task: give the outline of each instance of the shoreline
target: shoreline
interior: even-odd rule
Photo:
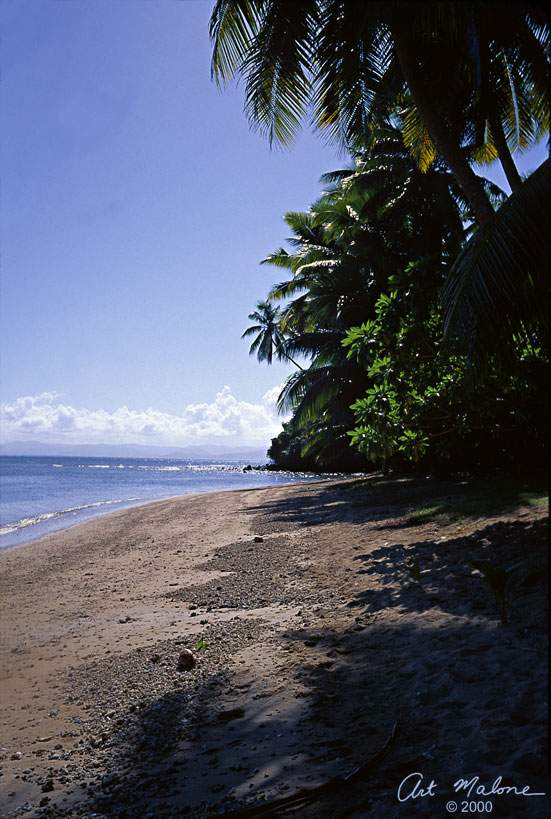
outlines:
[[[481,513],[476,505],[463,518],[412,520],[428,504],[461,508],[480,499],[480,488],[441,482],[352,481],[343,479],[185,495],[110,513],[0,553],[2,596],[2,791],[1,816],[184,817],[198,819],[257,800],[274,799],[351,772],[380,750],[396,721],[400,732],[379,772],[348,789],[345,799],[376,817],[432,816],[443,804],[398,804],[395,789],[405,774],[418,769],[445,785],[474,770],[487,782],[502,774],[509,784],[543,790],[546,679],[544,606],[539,586],[531,591],[509,626],[502,626],[484,583],[465,572],[465,559],[481,552],[489,558],[526,549],[541,550],[546,510],[521,501]],[[534,799],[516,803],[515,817],[544,817],[549,803]],[[329,797],[301,812],[303,819],[323,819],[338,815]],[[196,667],[179,671],[178,658],[185,648],[195,653]],[[411,558],[419,562],[420,583],[404,567]]]
[[[221,492],[253,491],[276,486],[275,484],[267,484],[256,487],[198,490],[150,499],[136,499],[135,503],[130,499],[126,501],[108,500],[100,503],[105,506],[117,503],[120,507],[113,510],[99,511],[86,513],[83,506],[83,513],[78,519],[71,522],[62,522],[63,516],[72,514],[73,510],[62,510],[53,513],[52,522],[45,522],[47,530],[18,541],[2,545],[2,538],[8,538],[31,529],[35,526],[41,526],[43,522],[34,523],[24,527],[0,534],[0,555],[4,550],[16,548],[35,542],[50,535],[76,527],[97,519],[104,518],[116,513],[138,508],[152,504],[189,497],[214,494]],[[330,480],[349,480],[358,476],[340,476],[336,478],[332,474],[329,478],[314,477],[310,480],[290,481],[286,483],[277,484],[277,486],[290,486],[298,484],[322,482]],[[59,521],[61,525],[57,526],[53,521]],[[285,474],[294,474],[286,472]]]

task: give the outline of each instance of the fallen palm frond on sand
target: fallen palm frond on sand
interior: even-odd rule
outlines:
[[[398,723],[395,722],[389,736],[382,748],[377,752],[365,763],[343,777],[336,777],[318,786],[310,788],[304,788],[289,796],[272,800],[263,804],[256,803],[250,806],[221,814],[212,815],[209,819],[215,819],[221,816],[227,819],[246,819],[250,817],[275,817],[300,810],[310,805],[323,797],[336,794],[363,780],[366,776],[374,771],[382,761],[394,742],[398,732]]]

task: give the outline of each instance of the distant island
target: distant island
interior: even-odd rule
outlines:
[[[111,444],[107,443],[89,444],[66,444],[31,441],[14,441],[0,445],[0,455],[9,456],[48,456],[87,457],[150,458],[159,458],[205,460],[218,459],[223,461],[246,460],[265,463],[267,459],[266,449],[262,447],[225,447],[221,445],[193,445],[185,447],[179,447],[133,444]]]

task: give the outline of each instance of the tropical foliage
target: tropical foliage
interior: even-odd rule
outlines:
[[[244,79],[246,112],[253,126],[266,133],[271,141],[291,142],[309,110],[316,128],[350,148],[364,147],[372,128],[388,111],[405,104],[405,141],[425,170],[440,154],[463,188],[478,222],[485,223],[493,216],[492,208],[468,161],[469,154],[481,161],[501,158],[514,184],[520,182],[510,161],[510,149],[528,145],[548,129],[548,60],[549,35],[545,13],[538,4],[517,2],[499,5],[485,2],[348,2],[341,0],[217,0],[211,19],[211,35],[214,44],[213,72],[218,81],[226,82],[236,76]]]
[[[475,379],[468,355],[444,341],[444,318],[440,295],[451,266],[471,232],[472,216],[460,186],[439,159],[422,173],[404,145],[399,128],[388,125],[375,134],[368,149],[356,156],[353,167],[325,175],[326,191],[307,213],[287,213],[286,220],[293,233],[287,250],[281,247],[263,261],[288,273],[249,317],[258,323],[245,333],[256,336],[250,351],[268,362],[273,355],[301,362],[284,386],[278,402],[282,411],[293,415],[269,452],[277,463],[288,468],[359,468],[367,462],[380,465],[412,463],[435,469],[471,469],[522,462],[523,451],[535,459],[542,458],[545,447],[541,391],[545,385],[546,360],[538,325],[531,328],[530,344],[522,334],[510,344],[507,361],[495,354],[483,375]],[[496,205],[508,204],[502,191],[486,181],[485,192]]]
[[[385,467],[392,462],[470,469],[540,460],[544,452],[548,326],[548,224],[549,162],[523,181],[512,155],[531,146],[549,131],[549,29],[546,15],[538,3],[424,2],[358,3],[341,0],[218,0],[212,13],[213,75],[222,84],[237,76],[245,82],[245,108],[251,124],[273,140],[288,145],[309,112],[315,128],[347,148],[354,166],[324,176],[325,192],[307,213],[289,213],[290,249],[280,248],[264,261],[288,273],[249,317],[255,323],[243,334],[255,337],[250,351],[261,360],[286,359],[297,365],[280,394],[279,409],[292,415],[270,452],[279,463],[356,466],[358,456]],[[474,166],[499,160],[512,192],[510,198],[474,171]]]
[[[546,236],[545,209],[533,207],[525,211],[523,197],[514,197],[505,212],[496,213],[483,183],[472,167],[472,162],[500,161],[512,190],[519,194],[523,184],[510,152],[528,147],[549,131],[549,26],[543,4],[519,2],[498,5],[487,2],[347,2],[343,0],[217,0],[212,14],[213,74],[221,84],[239,76],[245,83],[245,108],[251,124],[271,140],[289,144],[309,111],[315,128],[353,151],[367,147],[374,129],[391,117],[400,119],[403,140],[421,170],[426,172],[439,157],[460,185],[476,224],[485,227],[483,241],[471,243],[457,262],[448,290],[446,332],[458,329],[457,315],[470,313],[468,323],[462,322],[466,339],[470,331],[483,337],[486,307],[500,314],[512,305],[501,294],[522,269],[524,297],[515,302],[512,323],[531,324],[531,314],[520,310],[535,301],[541,303],[541,253],[535,278],[532,242],[522,241],[510,230],[511,223],[526,225],[529,235]],[[468,280],[471,297],[462,305],[457,303]],[[487,243],[491,249],[480,266],[480,247]]]

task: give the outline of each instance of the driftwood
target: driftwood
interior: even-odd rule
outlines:
[[[324,796],[336,794],[363,780],[368,774],[372,773],[381,762],[393,743],[398,731],[398,723],[395,723],[390,734],[383,747],[366,762],[345,776],[331,779],[319,786],[308,788],[304,788],[292,795],[264,802],[256,803],[250,806],[221,814],[213,814],[207,819],[256,819],[256,817],[275,817],[288,813],[292,813],[313,803]]]

